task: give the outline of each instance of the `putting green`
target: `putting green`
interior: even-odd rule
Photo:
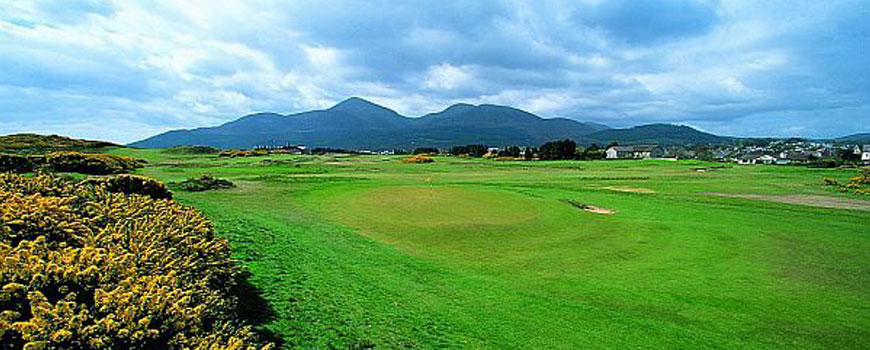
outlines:
[[[612,236],[604,233],[624,228],[621,224],[603,225],[604,216],[578,210],[562,200],[501,189],[492,189],[481,186],[387,186],[343,191],[331,191],[326,195],[317,196],[329,212],[325,216],[337,221],[374,240],[391,245],[411,254],[443,258],[449,262],[467,265],[508,265],[527,264],[537,256],[546,255],[579,241],[598,241]]]

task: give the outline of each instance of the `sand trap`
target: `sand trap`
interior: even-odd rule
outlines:
[[[722,193],[708,192],[703,194],[709,194],[724,197],[771,201],[776,202],[809,206],[831,208],[846,209],[865,210],[870,211],[870,201],[818,195],[771,195],[749,194],[730,194]]]
[[[606,215],[612,215],[616,212],[613,210],[602,207],[577,202],[572,200],[567,201],[573,206],[590,213]]]
[[[613,187],[607,186],[609,187],[602,187],[605,189],[613,191],[632,193],[656,193],[653,190],[644,188],[637,188],[617,187]]]

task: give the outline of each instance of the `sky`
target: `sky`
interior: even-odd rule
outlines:
[[[218,125],[253,112],[289,113],[326,108],[348,97],[357,95],[412,117],[435,112],[457,102],[511,105],[547,117],[563,117],[621,127],[652,123],[684,124],[721,135],[831,137],[870,131],[870,0],[669,0],[397,1],[268,0],[46,1],[0,0],[0,134],[23,132],[51,133],[128,143],[171,129]]]

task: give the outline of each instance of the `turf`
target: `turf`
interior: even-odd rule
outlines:
[[[314,349],[417,348],[518,349],[643,348],[863,348],[870,340],[870,212],[722,197],[707,193],[820,195],[862,199],[822,186],[822,177],[847,179],[855,170],[764,166],[714,167],[718,164],[689,161],[508,162],[440,157],[432,164],[402,164],[396,156],[275,156],[225,160],[212,155],[174,155],[155,150],[117,149],[116,153],[148,159],[151,164],[138,172],[172,182],[207,173],[234,181],[238,188],[198,193],[176,192],[177,199],[202,209],[229,240],[251,274],[250,281],[268,305],[262,311],[260,328],[277,334],[288,348]],[[568,201],[613,209],[614,216],[582,211]]]

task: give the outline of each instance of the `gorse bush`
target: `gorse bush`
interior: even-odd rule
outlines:
[[[433,163],[434,159],[430,157],[426,156],[422,156],[418,155],[419,156],[414,156],[401,159],[403,163]]]
[[[172,194],[164,183],[160,181],[146,177],[134,175],[123,174],[111,177],[89,178],[83,181],[81,185],[91,185],[104,187],[107,191],[117,193],[145,195],[154,199],[172,199]]]
[[[182,190],[195,192],[198,191],[204,191],[216,189],[224,189],[236,187],[230,180],[218,179],[210,175],[202,175],[201,177],[188,179],[177,184],[178,188]]]
[[[30,177],[0,173],[0,316],[0,349],[268,349],[258,343],[249,328],[239,325],[235,313],[237,300],[229,293],[240,271],[230,258],[230,248],[225,240],[217,238],[209,221],[198,211],[169,200],[157,200],[144,195],[113,193],[109,182],[72,184],[56,177],[41,175]]]
[[[848,183],[843,184],[834,179],[828,178],[823,178],[823,184],[827,186],[832,186],[843,192],[852,192],[859,195],[870,195],[870,167],[865,167],[860,169],[859,175],[850,178]]]
[[[95,154],[70,151],[60,151],[49,153],[45,155],[34,155],[0,154],[0,172],[12,172],[19,173],[37,170],[60,172],[71,172],[94,175],[103,175],[125,173],[129,172],[144,165],[144,161],[135,158],[105,154]]]
[[[35,162],[48,170],[59,172],[71,172],[96,175],[100,175],[126,173],[143,166],[144,161],[129,157],[120,156],[105,154],[92,154],[70,151],[60,151],[46,154],[45,156],[37,156],[31,157]]]
[[[266,156],[270,154],[269,150],[263,149],[257,149],[253,150],[226,150],[219,153],[219,157],[227,157],[231,158],[240,157],[249,157]]]
[[[165,150],[162,152],[169,154],[183,154],[187,155],[202,154],[217,154],[222,151],[218,148],[212,147],[210,146],[183,145],[179,146],[175,146],[171,148]]]
[[[53,135],[23,134],[13,134],[15,135],[0,136],[0,152],[25,153],[43,153],[48,151],[69,150],[93,150],[108,147],[122,147],[119,145],[102,141],[95,141],[75,139],[63,136]]]
[[[18,173],[27,172],[33,171],[34,167],[33,161],[27,156],[15,154],[0,154],[0,172],[14,172]]]

